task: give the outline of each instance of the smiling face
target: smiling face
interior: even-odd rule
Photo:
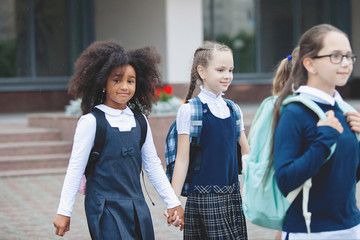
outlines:
[[[197,69],[199,74],[203,81],[203,87],[207,90],[212,92],[216,95],[218,95],[222,92],[224,92],[227,90],[233,79],[233,68],[234,70],[233,56],[231,51],[219,51],[215,50],[212,55],[212,59],[208,63],[206,67],[199,65]]]
[[[336,86],[343,86],[346,84],[353,69],[353,65],[352,62],[345,58],[343,58],[341,63],[335,64],[330,61],[330,57],[323,57],[319,58],[311,59],[311,66],[308,70],[309,74],[309,78],[308,85],[318,88],[332,95]],[[352,55],[352,50],[348,38],[343,34],[335,31],[331,31],[324,36],[323,43],[323,47],[317,55],[320,56],[332,54],[348,55]]]
[[[113,69],[109,76],[107,80],[106,88],[103,90],[106,90],[106,96],[105,105],[115,109],[119,109],[123,110],[127,107],[127,102],[134,96],[136,87],[136,73],[134,69],[130,64],[125,66],[121,66]]]

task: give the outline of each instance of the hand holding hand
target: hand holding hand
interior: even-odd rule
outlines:
[[[327,117],[327,119],[323,121],[324,120],[319,120],[317,124],[317,126],[328,126],[332,127],[337,130],[340,134],[343,132],[343,128],[341,124],[337,118],[336,118],[333,110],[330,110],[325,113]]]
[[[60,236],[64,236],[66,232],[70,230],[70,217],[65,216],[57,214],[53,222],[54,226],[56,229],[56,230],[55,234]]]
[[[182,231],[184,227],[184,211],[181,205],[178,206],[174,208],[168,209],[167,209],[166,213],[168,225],[174,225],[175,227],[179,227],[180,225],[180,231]],[[164,214],[165,216],[165,213]]]
[[[172,223],[175,227],[178,227],[180,223],[180,219],[178,215],[177,217],[177,211],[174,211],[174,214],[172,218],[170,217],[169,216],[168,211],[169,210],[165,209],[163,214],[165,214],[163,215],[167,218],[168,226],[171,226]],[[175,220],[172,220],[173,219]]]

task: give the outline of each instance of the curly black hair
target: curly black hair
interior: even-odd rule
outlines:
[[[149,115],[152,109],[152,102],[156,102],[155,87],[161,84],[161,75],[159,69],[159,65],[161,58],[154,47],[146,47],[142,48],[136,49],[128,51],[129,64],[135,69],[136,75],[136,88],[135,93],[133,97],[129,102],[129,107],[140,111],[146,115]]]
[[[136,74],[136,89],[133,98],[128,102],[128,106],[133,109],[140,111],[146,115],[150,114],[152,107],[152,102],[156,99],[155,94],[155,88],[161,81],[161,76],[158,67],[160,60],[160,56],[154,47],[146,47],[129,51],[127,52],[120,44],[113,40],[107,40],[103,41],[97,41],[93,43],[86,49],[82,53],[76,61],[74,74],[70,80],[68,92],[76,98],[82,98],[81,109],[83,114],[89,113],[97,105],[105,102],[105,95],[102,89],[106,87],[107,79],[112,70],[117,67],[124,66],[129,64],[134,67]]]

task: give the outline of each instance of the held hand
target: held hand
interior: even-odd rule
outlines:
[[[321,120],[318,121],[317,126],[328,126],[332,127],[337,130],[340,134],[343,132],[343,128],[341,124],[337,118],[335,117],[334,112],[333,110],[330,110],[325,113],[327,117],[327,119],[323,121]]]
[[[66,232],[70,230],[70,217],[65,216],[57,214],[53,222],[54,226],[56,229],[56,230],[55,234],[60,236],[64,236]]]
[[[171,226],[171,223],[169,223],[168,219],[169,221],[169,216],[168,211],[169,210],[165,209],[163,214],[167,220],[168,226]]]
[[[168,224],[172,224],[171,223],[176,227],[179,227],[180,225],[180,231],[182,231],[184,227],[184,211],[181,205],[178,206],[167,210],[168,216]]]
[[[168,225],[169,226],[171,226],[172,223],[175,227],[178,227],[181,223],[181,219],[177,215],[177,211],[174,211],[173,217],[169,217],[168,211],[166,208],[163,214],[167,219]]]
[[[360,113],[356,112],[348,112],[343,114],[345,115],[343,116],[347,116],[347,121],[352,131],[359,133],[360,133]]]
[[[180,216],[177,216],[177,210],[176,212],[175,210],[174,215],[172,219],[174,220],[172,224],[172,225],[176,227],[180,227],[180,231],[182,231],[183,227],[183,220],[178,217]]]

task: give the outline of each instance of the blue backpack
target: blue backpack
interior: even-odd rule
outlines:
[[[202,103],[198,97],[194,98],[189,100],[188,104],[190,104],[191,113],[190,142],[190,161],[195,171],[200,171],[201,159],[202,157],[200,143],[200,139],[202,127],[202,120],[203,112]],[[177,151],[177,145],[178,137],[176,124],[176,120],[174,120],[170,127],[166,138],[165,147],[166,174],[170,182],[171,182],[174,169]],[[228,99],[224,99],[230,108],[231,111],[233,111],[236,117],[236,135],[239,141],[241,131],[240,126],[241,120],[240,111],[237,105],[232,101]],[[187,197],[189,188],[189,174],[187,174],[181,194],[181,196]],[[238,144],[238,154],[239,172],[241,172],[241,157],[240,150]]]
[[[248,140],[250,147],[250,154],[243,156],[243,209],[246,219],[255,224],[267,228],[282,230],[282,226],[288,209],[299,193],[303,190],[303,213],[308,233],[310,233],[311,214],[308,210],[309,193],[311,186],[311,178],[306,181],[303,185],[289,193],[286,197],[281,193],[276,182],[273,167],[268,175],[265,182],[265,174],[269,162],[271,149],[271,143],[273,136],[272,126],[273,110],[275,101],[277,97],[268,97],[261,104],[254,117],[249,133]],[[326,116],[322,109],[313,101],[301,95],[290,95],[282,102],[282,109],[291,102],[299,102],[315,112],[321,120],[325,120]],[[354,112],[356,110],[346,103],[342,101],[336,101],[343,112]],[[334,144],[328,157],[324,163],[329,159],[335,150],[336,144]]]

